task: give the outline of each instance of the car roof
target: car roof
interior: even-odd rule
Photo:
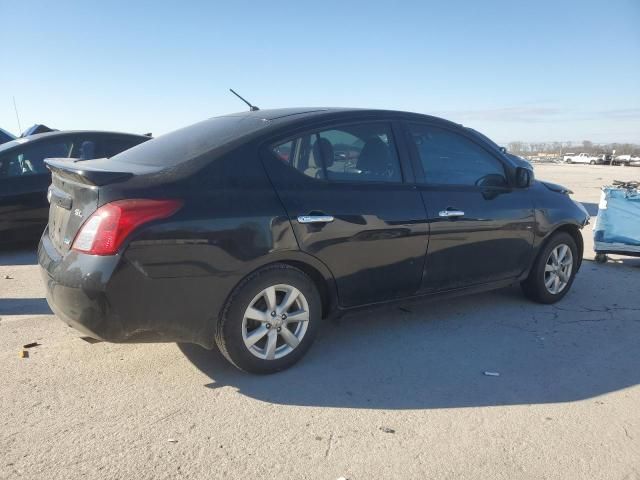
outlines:
[[[362,116],[377,116],[402,117],[442,122],[454,125],[459,125],[454,122],[438,117],[412,112],[394,110],[336,107],[299,107],[295,108],[268,109],[262,110],[238,112],[220,116],[225,117],[241,117],[254,118],[269,121],[273,124],[295,122],[302,119],[308,119],[326,117],[335,117],[355,115]]]
[[[103,134],[116,135],[129,136],[149,139],[150,137],[144,135],[121,132],[90,130],[66,130],[64,131],[55,131],[31,135],[29,136],[16,138],[6,143],[0,144],[0,152],[3,152],[12,148],[39,140],[43,139],[76,134]]]

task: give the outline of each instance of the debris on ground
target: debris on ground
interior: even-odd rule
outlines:
[[[19,354],[20,358],[29,358],[29,352],[26,350],[21,350]]]
[[[30,343],[23,345],[23,348],[26,349],[32,348],[38,346],[42,345],[41,344],[37,342],[34,342]]]
[[[83,340],[88,343],[93,344],[100,343],[103,341],[90,337],[82,336],[84,337],[79,337]]]
[[[482,373],[486,376],[500,377],[500,373],[498,372],[489,371],[485,371]]]
[[[169,438],[167,441],[170,443],[178,443],[178,440],[177,439]]]
[[[385,433],[391,433],[391,434],[395,433],[395,430],[391,428],[382,426],[384,427],[380,427],[380,430]]]
[[[9,275],[5,275],[4,278],[5,279],[13,279],[13,277]]]

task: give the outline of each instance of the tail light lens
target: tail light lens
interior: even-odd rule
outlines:
[[[73,250],[95,255],[114,255],[127,237],[134,229],[148,222],[169,217],[178,211],[182,205],[182,201],[174,200],[131,199],[127,200],[121,200],[106,204],[96,210],[82,226],[75,239],[72,246]]]

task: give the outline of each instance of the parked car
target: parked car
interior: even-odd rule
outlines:
[[[10,141],[15,139],[16,137],[12,134],[4,129],[0,128],[0,144],[3,144]]]
[[[51,182],[51,176],[43,161],[48,157],[61,157],[85,160],[101,157],[110,157],[150,139],[145,136],[122,133],[91,131],[73,131],[38,134],[16,139],[0,145],[0,244],[40,236],[47,223],[49,208],[47,201],[47,190]]]
[[[59,131],[59,130],[51,128],[46,125],[42,124],[34,124],[21,133],[20,137],[27,137],[38,134]]]
[[[614,158],[612,164],[614,165],[629,166],[631,163],[631,157],[633,157],[629,154],[624,154],[626,155],[619,155]]]
[[[341,109],[283,109],[241,113],[213,118],[144,143],[110,159],[81,162],[53,158],[46,161],[53,174],[49,224],[41,239],[38,255],[50,307],[60,318],[88,336],[112,342],[160,341],[189,342],[211,349],[216,345],[229,361],[244,371],[266,373],[287,368],[301,358],[310,346],[323,319],[366,306],[417,297],[456,295],[500,288],[520,281],[526,295],[541,304],[557,302],[568,292],[582,261],[583,243],[580,231],[590,218],[564,187],[534,179],[534,173],[499,148],[458,124],[430,116],[392,111]]]
[[[565,154],[563,158],[565,163],[576,163],[596,165],[598,161],[598,157],[585,153],[581,153],[577,155],[573,154]]]
[[[629,165],[632,166],[640,166],[640,156],[631,156],[630,159]]]
[[[607,165],[611,163],[611,157],[613,157],[609,154],[599,154],[595,156],[597,165]]]

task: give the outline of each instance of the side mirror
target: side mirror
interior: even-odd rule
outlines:
[[[517,167],[516,172],[516,188],[526,188],[530,187],[533,183],[534,177],[533,171],[527,168],[521,167]]]

